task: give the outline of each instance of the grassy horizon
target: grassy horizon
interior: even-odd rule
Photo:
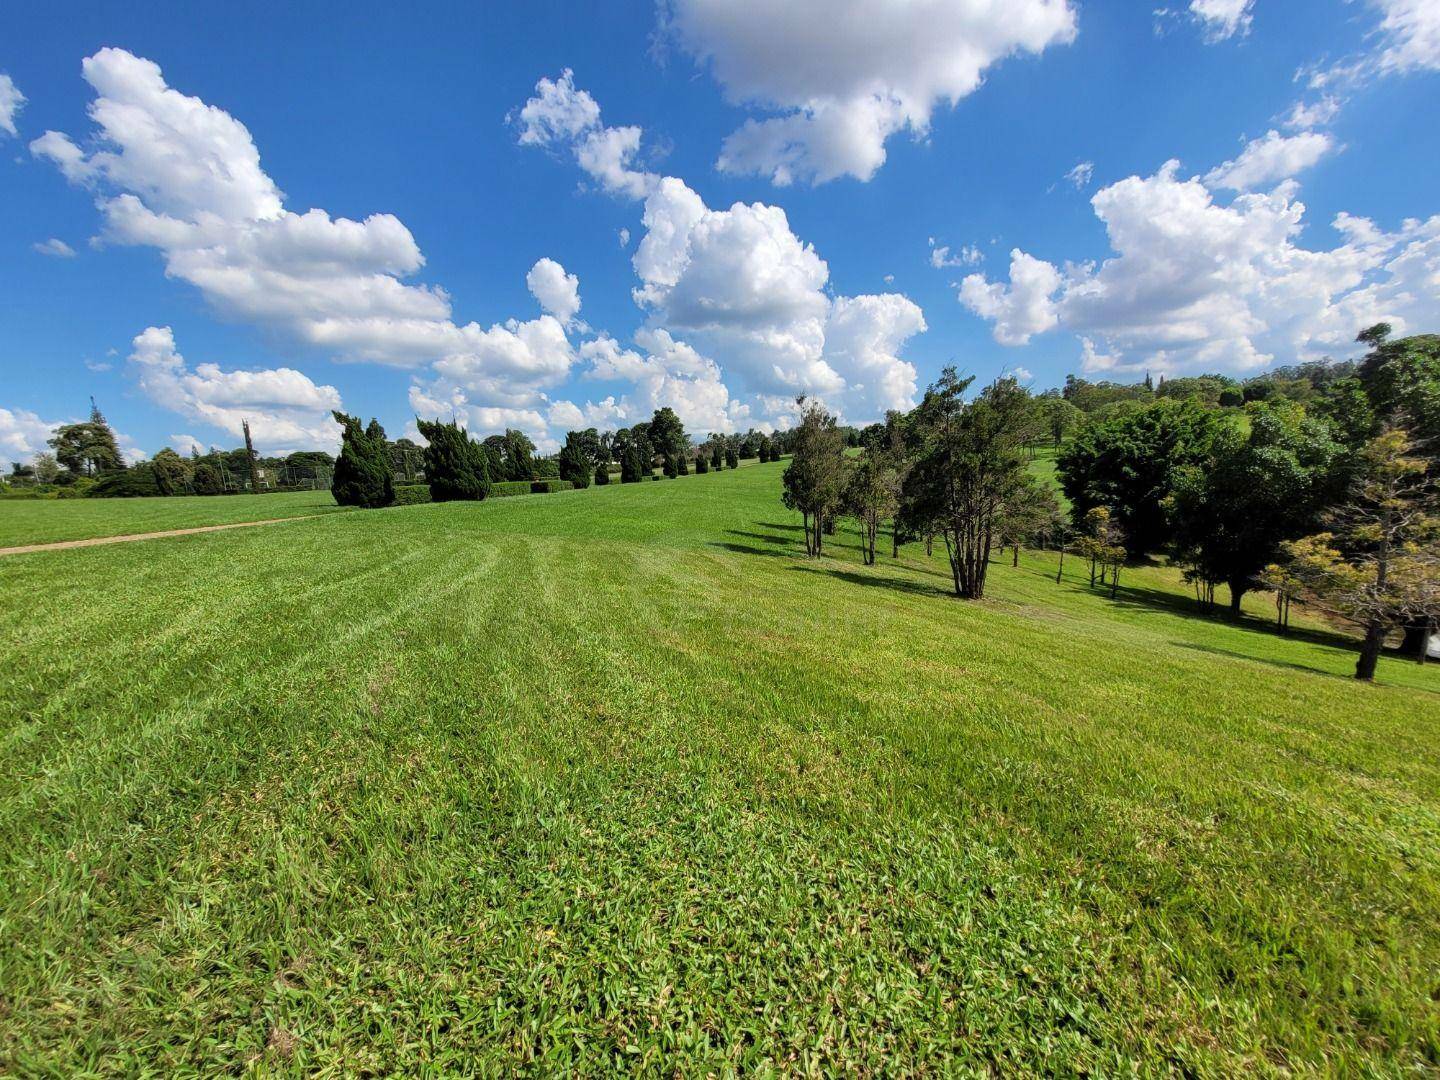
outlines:
[[[15,629],[0,652],[0,1066],[18,1074],[282,1072],[610,1071],[1397,1072],[1440,1068],[1440,670],[1386,657],[1374,687],[1353,682],[1350,642],[1313,624],[1275,635],[1266,598],[1250,597],[1244,626],[1200,617],[1167,567],[1127,569],[1116,601],[1085,584],[1077,558],[1057,586],[1053,553],[996,561],[984,603],[953,600],[944,563],[914,544],[865,568],[848,528],[806,561],[773,464],[678,480],[530,497],[329,515],[285,526],[0,559],[0,610]]]

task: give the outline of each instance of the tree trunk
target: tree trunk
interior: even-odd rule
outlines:
[[[1356,667],[1355,679],[1365,681],[1373,681],[1385,636],[1384,624],[1372,622],[1366,629]]]
[[[892,521],[892,558],[898,558],[899,543],[898,538],[898,523]]]
[[[1423,661],[1428,643],[1429,627],[1427,620],[1422,618],[1407,622],[1404,626],[1404,637],[1400,647],[1401,653],[1405,655],[1417,656]]]
[[[1245,585],[1232,581],[1228,583],[1230,592],[1230,601],[1229,614],[1231,619],[1238,620],[1242,617],[1242,601],[1246,590]]]
[[[1057,584],[1061,583],[1063,572],[1063,562],[1065,554],[1065,548],[1062,542],[1059,551],[1059,562],[1056,579]]]
[[[1422,622],[1421,631],[1418,642],[1413,654],[1417,663],[1423,666],[1427,662],[1430,639],[1434,631],[1435,621],[1426,619]]]
[[[1018,563],[1019,545],[1017,544],[1012,545],[1012,567],[1018,567]]]

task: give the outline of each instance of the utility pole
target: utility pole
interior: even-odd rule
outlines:
[[[252,494],[259,494],[258,480],[256,462],[256,454],[253,444],[248,419],[242,419],[242,426],[244,435],[250,483]]]

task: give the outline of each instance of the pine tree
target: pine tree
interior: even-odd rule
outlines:
[[[714,470],[718,472],[722,469],[724,462],[722,455],[722,449],[720,440],[716,439],[711,445],[710,465]]]
[[[468,436],[466,431],[455,423],[428,422],[417,418],[417,428],[428,444],[424,452],[424,467],[433,502],[486,499],[490,490],[490,477],[485,449]]]

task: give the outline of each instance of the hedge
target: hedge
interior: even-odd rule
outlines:
[[[397,485],[394,489],[394,505],[400,506],[430,503],[432,499],[428,485],[422,484],[410,484],[408,485]]]
[[[550,493],[573,489],[573,483],[569,481],[556,479],[542,479],[531,482],[531,493]]]

